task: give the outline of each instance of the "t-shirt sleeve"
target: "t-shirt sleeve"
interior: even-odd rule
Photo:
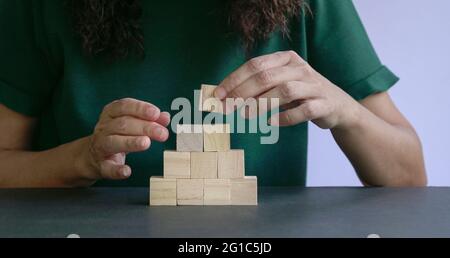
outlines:
[[[38,41],[38,19],[35,6],[39,1],[19,0],[0,0],[0,103],[17,112],[31,116],[38,116],[49,101],[54,83],[53,76],[45,55]]]
[[[373,94],[386,91],[400,79],[395,75],[385,66],[380,61],[373,47],[352,1],[350,0],[310,0],[310,6],[311,14],[309,15],[310,29],[308,37],[308,61],[317,71],[344,90],[354,98],[360,100],[365,98]]]

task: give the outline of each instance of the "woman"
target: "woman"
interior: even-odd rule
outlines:
[[[247,150],[247,171],[258,176],[262,185],[305,185],[308,120],[324,129],[330,129],[336,141],[352,163],[361,181],[367,186],[426,186],[426,176],[420,142],[413,128],[396,107],[386,91],[399,80],[378,59],[351,1],[306,0],[219,0],[179,1],[176,5],[158,1],[126,0],[74,0],[70,1],[50,0],[0,0],[0,28],[3,35],[0,44],[0,180],[0,187],[84,187],[95,184],[108,185],[146,186],[150,175],[162,174],[162,150],[174,148],[167,127],[170,121],[169,107],[175,97],[189,97],[201,82],[221,83],[215,94],[221,99],[229,97],[279,97],[283,110],[278,119],[271,119],[272,126],[281,126],[280,139],[277,145],[260,145],[258,134],[233,135],[234,147]]]

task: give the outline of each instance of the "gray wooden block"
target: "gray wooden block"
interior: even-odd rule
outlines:
[[[203,152],[204,143],[203,132],[203,125],[177,125],[177,129],[176,142],[178,152]]]

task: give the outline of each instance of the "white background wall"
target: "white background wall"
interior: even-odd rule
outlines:
[[[433,0],[429,1],[415,0],[353,0],[356,6],[372,41],[383,63],[402,79],[390,92],[401,111],[406,115],[418,131],[423,143],[430,186],[450,186],[450,56],[450,0]],[[308,179],[308,186],[359,186],[360,184],[351,166],[347,160],[333,140],[330,133],[311,125],[310,135]]]

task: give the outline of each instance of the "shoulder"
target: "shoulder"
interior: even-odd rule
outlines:
[[[313,11],[321,12],[330,10],[339,11],[350,7],[350,8],[354,7],[353,1],[351,0],[306,0],[305,2],[309,8]]]
[[[343,21],[350,21],[359,16],[358,15],[352,0],[306,0],[304,12],[306,16],[308,22],[313,23],[311,24],[326,25],[340,23]]]
[[[304,21],[309,28],[315,32],[321,34],[325,33],[327,34],[332,31],[341,27],[353,26],[355,25],[359,26],[360,22],[359,16],[352,0],[305,0],[305,5],[303,11]]]

